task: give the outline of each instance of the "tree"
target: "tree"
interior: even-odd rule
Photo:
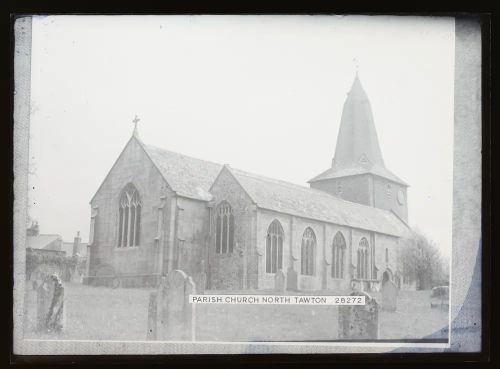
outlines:
[[[438,285],[448,284],[449,276],[446,260],[441,255],[435,243],[430,240],[421,232],[414,230],[411,236],[403,241],[401,251],[399,255],[402,268],[403,275],[411,280],[415,280],[417,289],[428,289]]]

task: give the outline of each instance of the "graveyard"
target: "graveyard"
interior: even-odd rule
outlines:
[[[193,324],[195,328],[196,341],[318,341],[339,340],[339,307],[333,306],[263,305],[213,305],[196,305]],[[95,287],[76,283],[64,283],[64,307],[65,313],[64,328],[59,332],[51,332],[32,330],[25,331],[25,339],[110,340],[143,341],[147,339],[151,324],[148,320],[148,312],[150,308],[150,294],[157,289]],[[398,292],[396,311],[379,310],[379,339],[412,339],[421,338],[435,333],[448,325],[448,310],[430,309],[430,290],[420,291],[402,291]],[[381,302],[384,298],[380,292],[374,292],[369,294],[377,301]],[[274,290],[257,292],[266,294],[276,294]],[[219,291],[205,291],[206,294],[223,293]],[[442,333],[438,337],[445,338],[447,333]],[[244,291],[246,295],[258,291]],[[315,295],[332,293],[314,292]]]

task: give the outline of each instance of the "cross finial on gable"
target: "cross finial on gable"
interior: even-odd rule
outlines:
[[[135,117],[132,122],[134,123],[134,129],[133,134],[134,136],[138,136],[138,123],[140,120],[136,114]]]

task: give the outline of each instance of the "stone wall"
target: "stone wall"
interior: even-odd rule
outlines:
[[[393,280],[399,270],[398,265],[399,244],[397,238],[386,235],[380,234],[375,234],[375,248],[376,246],[375,260],[376,266],[378,270],[378,279],[382,279],[383,274],[387,269],[391,276],[391,280]],[[386,262],[386,248],[388,251],[388,262]]]
[[[266,238],[269,225],[275,220],[279,221],[284,230],[283,253],[283,271],[288,274],[292,268],[297,273],[298,285],[298,290],[318,290],[322,289],[339,290],[348,289],[351,277],[350,261],[351,263],[350,228],[279,213],[268,210],[260,209],[258,213],[257,241],[258,259],[258,288],[265,289],[274,288],[274,274],[266,273]],[[304,232],[308,227],[312,228],[316,236],[315,275],[311,276],[301,275],[301,251],[302,239]],[[343,234],[346,241],[344,278],[340,279],[333,278],[331,271],[333,238],[339,230]]]
[[[372,191],[370,189],[370,176],[365,174],[363,175],[358,175],[324,180],[311,183],[309,187],[329,193],[337,197],[350,201],[366,205],[371,205],[373,201]]]
[[[209,208],[207,202],[188,199],[186,198],[178,198],[177,204],[178,208],[178,228],[176,233],[177,243],[177,248],[176,257],[179,259],[173,269],[180,269],[184,271],[193,278],[195,282],[203,291],[206,287],[202,281],[205,277],[203,276],[208,272],[207,255],[207,246],[209,245],[210,237]]]
[[[352,229],[350,233],[351,245],[350,255],[351,261],[350,270],[351,268],[351,275],[353,279],[357,278],[357,252],[360,242],[362,238],[366,238],[369,243],[370,247],[373,247],[373,233],[368,231],[357,229]],[[375,246],[375,254],[376,256],[378,251]]]
[[[408,220],[407,195],[407,191],[406,187],[383,178],[374,176],[373,182],[374,190],[374,206],[381,209],[392,210],[402,219],[407,222]],[[403,191],[404,197],[404,203],[400,204],[398,201],[398,191]]]
[[[295,230],[291,235],[291,216],[271,211],[259,209],[257,217],[257,229],[256,240],[257,260],[258,288],[263,289],[269,289],[274,288],[274,279],[275,275],[270,273],[266,273],[266,240],[268,228],[274,220],[278,220],[284,230],[283,247],[283,270],[286,274],[290,267],[298,273],[300,272],[300,265],[295,261],[296,255],[291,248],[291,240],[295,237],[296,239]]]
[[[407,194],[407,190],[405,186],[396,183],[380,177],[367,174],[358,175],[339,178],[335,178],[311,183],[311,187],[331,194],[337,197],[350,201],[387,210],[392,210],[404,221],[408,221]],[[404,204],[399,204],[397,196],[400,189],[404,194]]]
[[[325,259],[326,269],[325,273],[326,277],[326,288],[332,290],[347,290],[350,286],[350,281],[353,277],[352,260],[352,231],[349,227],[327,224],[326,229]],[[346,246],[344,260],[344,277],[340,279],[332,277],[332,266],[331,264],[333,259],[332,252],[333,240],[338,231],[342,234],[346,242]]]
[[[253,236],[252,232],[255,213],[255,207],[250,198],[227,169],[223,168],[212,187],[211,192],[214,197],[211,212],[211,227],[210,238],[208,242],[208,270],[209,288],[221,290],[226,289],[233,289],[256,288],[256,263],[257,257],[255,248],[253,244]],[[222,201],[227,201],[232,208],[235,222],[233,253],[216,253],[215,244],[216,231],[215,231],[217,208]]]
[[[365,236],[375,250],[375,263],[379,272],[374,276],[379,279],[387,267],[394,273],[397,269],[397,242],[396,238],[308,219],[257,208],[250,198],[229,171],[223,167],[211,190],[214,197],[211,203],[179,197],[172,192],[137,140],[133,137],[129,142],[92,200],[91,205],[95,215],[89,262],[89,280],[97,284],[95,276],[118,275],[126,286],[155,285],[160,275],[174,269],[181,269],[190,275],[201,288],[224,290],[252,288],[274,289],[274,274],[266,273],[266,237],[268,228],[273,220],[278,219],[284,231],[283,272],[297,274],[296,288],[300,290],[344,290],[350,287],[350,280],[356,276],[356,250],[361,238]],[[131,182],[140,193],[142,203],[141,218],[141,244],[137,247],[118,248],[118,204],[123,188]],[[234,246],[232,253],[215,253],[215,228],[217,207],[223,200],[231,205],[235,219]],[[316,235],[315,276],[301,275],[301,241],[306,227],[311,227]],[[344,279],[334,279],[331,270],[333,237],[341,231],[346,241]],[[343,197],[363,193],[362,189],[374,182],[362,176],[343,178]],[[335,186],[335,181],[316,182],[312,187]],[[390,263],[385,263],[385,248],[389,249]],[[358,203],[367,200],[360,197]]]
[[[100,187],[91,202],[92,209],[97,212],[94,223],[93,243],[89,248],[91,253],[89,269],[89,276],[95,276],[99,274],[101,269],[112,270],[118,275],[144,275],[158,273],[161,244],[154,240],[158,236],[158,207],[161,202],[160,195],[165,195],[167,210],[173,199],[173,193],[167,186],[163,178],[157,169],[152,163],[143,149],[136,139],[132,138],[126,146]],[[119,201],[123,189],[128,183],[132,183],[138,191],[142,200],[140,247],[117,248],[118,239]],[[164,238],[168,240],[169,211],[163,219],[164,223],[163,232],[166,234],[160,236],[160,242],[165,242]]]

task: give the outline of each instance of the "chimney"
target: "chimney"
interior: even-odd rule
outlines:
[[[73,251],[72,255],[74,256],[79,253],[80,246],[81,242],[80,231],[78,231],[77,234],[74,239],[73,250]]]
[[[27,230],[27,236],[38,236],[39,234],[39,227],[38,222],[34,222],[32,221],[31,225]]]

